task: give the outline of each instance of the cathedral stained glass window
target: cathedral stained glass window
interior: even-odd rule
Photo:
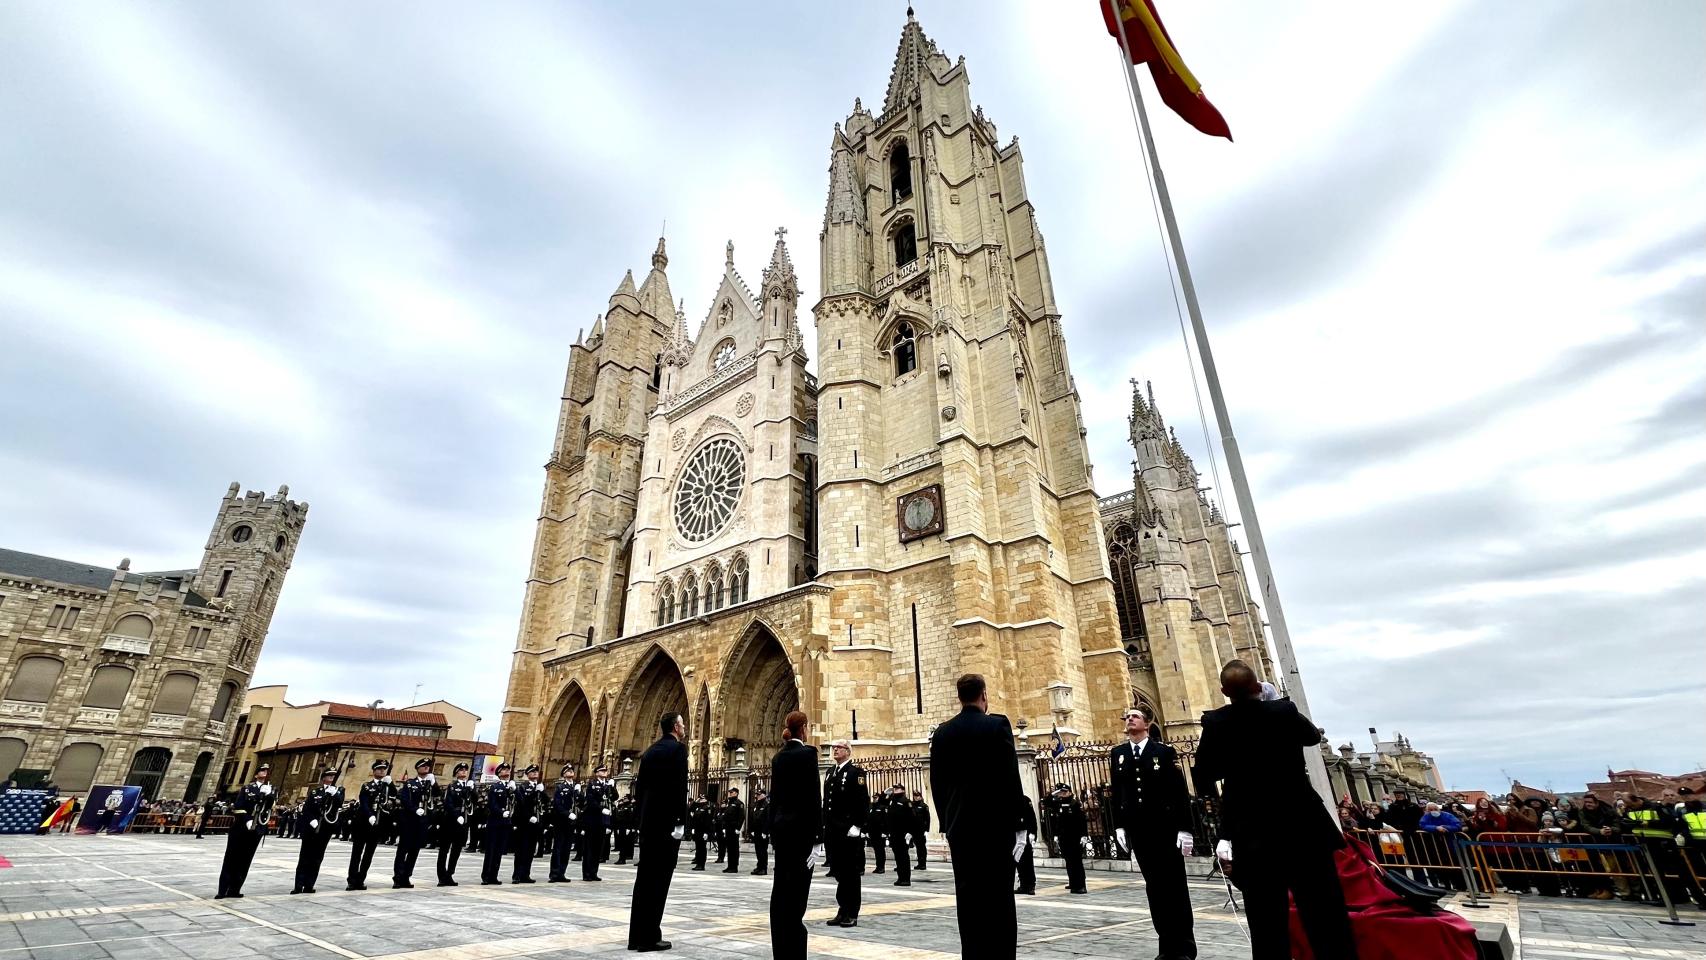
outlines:
[[[722,370],[735,359],[736,348],[733,340],[725,340],[715,348],[713,356],[713,370]]]
[[[720,533],[732,519],[745,485],[744,455],[738,442],[727,436],[718,436],[702,445],[690,458],[678,482],[674,497],[674,517],[678,531],[687,543],[703,543]]]

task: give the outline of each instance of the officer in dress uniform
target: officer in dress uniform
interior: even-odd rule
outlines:
[[[1037,818],[1029,798],[1021,794],[1019,798],[1015,830],[1024,834],[1024,845],[1022,854],[1016,865],[1017,886],[1016,894],[1035,895],[1034,848],[1038,830]]]
[[[439,886],[458,886],[453,876],[468,833],[469,816],[478,802],[477,790],[469,779],[470,763],[458,762],[453,769],[453,780],[444,790],[437,854],[437,877]]]
[[[615,844],[618,855],[617,865],[625,865],[633,858],[638,824],[638,810],[631,791],[618,802],[613,813],[613,824]]]
[[[518,783],[512,829],[513,870],[511,882],[517,884],[536,883],[531,877],[531,867],[537,848],[538,834],[548,814],[549,802],[545,785],[540,781],[541,771],[537,764],[530,764],[523,772],[524,780]]]
[[[583,881],[601,881],[599,866],[608,856],[609,837],[607,832],[612,826],[616,795],[615,786],[608,778],[608,767],[601,764],[594,769],[594,779],[584,787],[580,800],[579,823],[580,835],[576,840],[581,859]]]
[[[390,831],[397,807],[396,797],[397,787],[392,783],[388,761],[377,759],[371,765],[371,776],[369,781],[363,784],[358,795],[347,890],[364,890],[366,876],[378,844]]]
[[[345,801],[344,790],[335,784],[340,772],[335,768],[325,768],[322,773],[319,784],[310,789],[299,810],[299,826],[302,838],[292,894],[314,892],[326,848],[336,827],[334,822],[341,812]]]
[[[487,824],[487,807],[484,801],[484,792],[479,783],[471,779],[476,791],[473,804],[467,815],[469,831],[467,850],[471,852],[482,852],[484,848],[484,840]]]
[[[1086,815],[1067,783],[1057,783],[1052,794],[1045,803],[1045,817],[1056,848],[1066,863],[1068,881],[1066,885],[1073,894],[1087,894],[1085,873],[1083,865],[1083,844],[1087,831]]]
[[[1126,712],[1126,741],[1110,750],[1110,764],[1117,841],[1131,853],[1142,871],[1153,923],[1159,940],[1159,957],[1169,960],[1186,960],[1197,956],[1190,894],[1186,883],[1183,856],[1192,846],[1189,794],[1173,748],[1149,736],[1152,717],[1147,707],[1137,705]]]
[[[927,869],[927,838],[932,822],[930,809],[923,797],[921,790],[913,790],[911,805],[913,810],[912,835],[917,858],[915,869],[922,871]]]
[[[836,740],[832,747],[834,764],[827,776],[823,790],[823,836],[829,859],[829,874],[837,880],[836,896],[838,912],[826,925],[846,927],[855,927],[862,904],[861,878],[864,872],[864,832],[868,817],[870,798],[864,770],[852,762],[850,741]]]
[[[911,886],[911,834],[914,812],[907,798],[904,785],[896,783],[885,799],[880,818],[894,858],[897,877],[894,886]]]
[[[403,784],[399,792],[399,838],[394,863],[393,888],[413,888],[412,875],[420,851],[427,843],[433,810],[437,805],[437,795],[431,760],[422,757],[415,764],[416,776]]]
[[[256,852],[266,831],[275,798],[270,782],[270,765],[263,763],[255,772],[255,781],[244,787],[231,811],[233,818],[229,831],[215,899],[243,897],[242,888]]]
[[[719,813],[720,845],[726,852],[727,865],[722,873],[737,873],[740,851],[740,834],[742,826],[746,819],[746,808],[739,796],[739,788],[731,788]]]
[[[577,827],[580,788],[575,779],[576,774],[572,763],[564,763],[560,769],[560,775],[551,794],[551,813],[550,822],[555,836],[551,854],[548,881],[554,883],[567,883],[571,880],[565,875]]]
[[[797,709],[784,718],[783,747],[773,758],[771,779],[775,797],[753,802],[754,815],[762,802],[764,809],[763,832],[775,840],[776,864],[769,911],[772,957],[776,960],[807,960],[808,936],[803,920],[808,904],[813,868],[823,855],[822,834],[822,806],[818,778],[818,752],[804,742],[808,736],[808,716]]]
[[[767,823],[769,799],[766,791],[761,787],[756,787],[754,798],[748,809],[747,824],[748,833],[754,843],[757,865],[750,875],[760,876],[768,874],[769,852],[769,837]]]
[[[702,796],[691,803],[688,812],[688,828],[695,845],[695,853],[692,870],[703,871],[706,867],[707,845],[716,831],[715,812],[712,807],[708,796]]]
[[[511,821],[517,806],[517,787],[511,776],[512,766],[501,762],[495,770],[497,780],[487,786],[484,805],[486,827],[482,839],[484,854],[481,883],[486,885],[499,884],[498,871],[510,839]]]
[[[631,898],[630,922],[627,946],[630,951],[653,952],[669,950],[672,944],[662,938],[661,923],[674,870],[678,862],[680,842],[684,836],[688,769],[684,719],[672,711],[659,716],[660,739],[641,755],[633,788],[639,813],[639,829],[645,854],[636,871]]]
[[[866,828],[866,839],[875,857],[876,865],[873,875],[881,875],[886,873],[886,856],[887,846],[884,834],[884,821],[882,813],[885,798],[881,792],[872,792]]]

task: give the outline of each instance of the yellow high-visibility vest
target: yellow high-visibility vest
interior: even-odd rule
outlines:
[[[1706,840],[1706,811],[1693,811],[1683,813],[1683,819],[1687,826],[1688,832],[1694,839]]]
[[[1627,811],[1626,817],[1637,824],[1632,832],[1636,836],[1646,838],[1668,838],[1673,835],[1666,829],[1658,824],[1658,811],[1648,809]]]

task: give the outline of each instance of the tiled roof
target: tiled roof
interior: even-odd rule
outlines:
[[[382,708],[373,709],[360,705],[328,702],[327,716],[335,718],[410,725],[448,727],[449,724],[443,713]]]
[[[338,747],[370,748],[401,751],[407,754],[419,753],[424,754],[465,755],[497,753],[497,745],[491,742],[380,733],[347,733],[294,740],[257,753],[284,753]],[[397,763],[412,763],[414,759],[406,759],[400,756]]]
[[[0,572],[21,578],[54,581],[94,589],[105,590],[110,588],[116,572],[114,568],[95,567],[80,563],[0,548]]]

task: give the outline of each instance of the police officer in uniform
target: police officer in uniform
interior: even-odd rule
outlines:
[[[695,853],[692,869],[696,871],[705,871],[707,852],[707,843],[716,829],[715,816],[708,796],[703,796],[693,801],[688,811],[688,824],[695,846]]]
[[[893,854],[897,877],[894,886],[911,886],[911,835],[914,811],[907,797],[903,784],[896,783],[883,799],[880,809],[873,818],[881,821],[884,835]]]
[[[430,759],[422,758],[415,763],[416,776],[403,784],[399,791],[399,833],[393,871],[393,888],[413,888],[412,875],[420,851],[426,844],[431,824],[431,808],[436,807],[436,787]]]
[[[577,849],[580,853],[582,878],[586,881],[601,881],[599,866],[608,857],[609,839],[608,831],[612,825],[616,794],[615,786],[608,778],[608,767],[601,764],[595,768],[593,780],[584,787],[580,800],[579,823],[580,835],[577,839]]]
[[[737,873],[740,853],[740,831],[746,819],[746,808],[739,796],[739,788],[731,788],[720,812],[721,848],[725,851],[727,865],[722,873]]]
[[[1036,880],[1034,866],[1034,848],[1038,830],[1037,818],[1029,798],[1022,795],[1019,797],[1015,829],[1024,835],[1024,844],[1022,854],[1016,865],[1018,888],[1015,893],[1034,896]]]
[[[836,740],[832,747],[833,766],[826,778],[823,790],[823,839],[828,850],[829,874],[837,880],[836,896],[838,912],[826,925],[846,927],[856,927],[862,904],[862,878],[864,871],[864,834],[869,812],[869,794],[864,770],[852,762],[850,741]]]
[[[1650,853],[1672,905],[1682,902],[1685,894],[1693,899],[1697,906],[1706,909],[1706,895],[1683,859],[1679,849],[1687,843],[1687,826],[1675,818],[1673,808],[1661,801],[1654,801],[1636,793],[1629,797],[1621,825],[1624,831],[1632,835]]]
[[[1086,880],[1083,862],[1083,842],[1087,833],[1086,814],[1067,783],[1057,783],[1052,794],[1045,802],[1045,818],[1056,849],[1065,861],[1068,878],[1067,886],[1072,894],[1087,894]]]
[[[822,811],[818,778],[818,752],[804,742],[808,734],[808,716],[795,709],[785,719],[783,748],[773,757],[771,778],[775,798],[753,802],[754,814],[763,803],[765,836],[774,837],[776,860],[769,915],[773,960],[807,960],[808,933],[802,920],[808,903],[812,872],[823,851],[821,837]]]
[[[1117,840],[1134,858],[1142,871],[1152,920],[1157,933],[1160,958],[1193,958],[1197,955],[1191,902],[1186,881],[1183,856],[1192,843],[1189,795],[1173,748],[1149,736],[1152,716],[1147,707],[1139,706],[1128,709],[1125,722],[1127,741],[1111,749],[1109,757]]]
[[[930,808],[924,799],[921,790],[913,790],[911,806],[913,810],[912,835],[917,858],[915,869],[922,871],[927,869],[927,836],[932,824]]]
[[[580,789],[575,780],[575,771],[572,763],[564,763],[560,770],[560,776],[554,787],[551,798],[551,825],[556,838],[551,851],[550,869],[548,879],[551,883],[567,883],[571,880],[565,875],[577,825]]]
[[[547,814],[549,803],[545,786],[540,780],[541,772],[537,764],[530,764],[523,772],[524,780],[517,784],[515,807],[512,823],[511,846],[513,857],[511,882],[517,884],[531,884],[536,882],[531,877],[531,866],[537,851],[538,835]]]
[[[495,770],[497,780],[487,786],[485,800],[481,806],[485,813],[485,830],[482,837],[483,857],[481,880],[482,885],[502,884],[498,874],[511,835],[511,821],[517,807],[517,787],[512,778],[512,766],[506,762],[499,764]]]
[[[291,894],[314,893],[325,851],[335,828],[335,820],[342,811],[345,798],[343,789],[335,784],[340,772],[335,768],[325,768],[322,773],[319,784],[310,789],[299,810],[299,828],[302,836],[294,885]]]
[[[469,816],[478,804],[477,789],[469,779],[470,763],[458,762],[453,769],[453,781],[445,786],[439,831],[436,869],[439,886],[458,886],[454,876],[458,861],[469,832]]]
[[[767,792],[761,787],[756,787],[753,801],[748,810],[747,823],[748,833],[754,843],[757,866],[750,874],[760,876],[768,874],[769,852],[769,838],[767,822],[769,802]]]
[[[389,833],[397,807],[396,788],[389,775],[390,766],[386,760],[376,759],[371,766],[371,779],[363,784],[358,795],[347,890],[364,890],[366,876],[378,843]]]
[[[255,773],[256,780],[243,788],[231,813],[233,817],[223,860],[215,899],[244,897],[241,890],[257,850],[266,831],[275,798],[270,780],[270,765],[262,763]]]
[[[631,792],[619,801],[613,814],[613,822],[616,848],[618,853],[617,865],[626,865],[633,857],[638,831],[638,812],[634,796]]]
[[[645,854],[638,867],[632,891],[628,949],[639,952],[668,951],[672,944],[661,937],[661,922],[684,831],[688,768],[684,721],[681,715],[672,711],[659,717],[661,738],[641,755],[634,786],[639,812],[639,830]]]

